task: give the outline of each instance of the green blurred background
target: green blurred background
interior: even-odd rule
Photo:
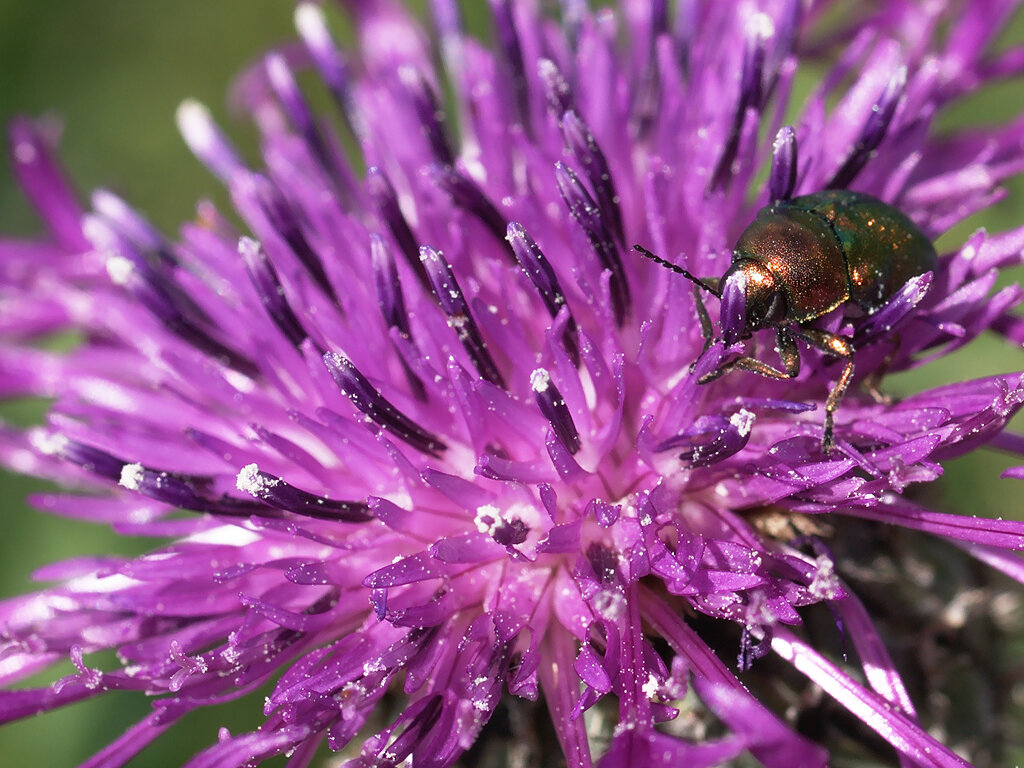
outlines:
[[[174,108],[187,96],[206,103],[227,131],[251,152],[255,139],[248,123],[225,110],[227,84],[242,67],[269,46],[293,38],[289,0],[0,0],[0,125],[17,114],[54,117],[66,126],[60,155],[80,190],[103,186],[122,194],[168,233],[194,214],[194,202],[203,195],[224,200],[219,186],[189,153],[175,130]],[[114,537],[106,529],[29,511],[21,501],[27,493],[44,487],[39,482],[3,474],[0,485],[0,598],[28,590],[30,572],[44,564],[81,553],[141,553],[156,543]],[[73,766],[104,746],[149,709],[140,695],[115,694],[0,729],[0,766]],[[990,451],[953,462],[932,495],[939,507],[988,516],[1022,516],[1018,481],[997,481],[1009,460]],[[193,716],[131,765],[177,766],[216,737],[216,728],[224,724],[234,732],[254,727],[260,720],[261,696],[213,713]],[[908,393],[934,383],[1024,369],[1024,355],[994,339],[987,339],[924,370],[890,378],[885,386],[896,393]],[[976,97],[939,124],[946,127],[956,122],[998,123],[1024,111],[1019,84],[1002,86]],[[25,236],[38,231],[38,223],[12,183],[6,160],[0,167],[0,232]],[[1009,200],[943,238],[940,244],[951,248],[979,225],[998,230],[1024,221],[1024,184],[1015,180]],[[2,418],[23,424],[39,420],[42,411],[37,403],[14,403],[0,408]],[[1024,40],[1024,26],[1018,18],[1004,40]],[[805,88],[816,76],[812,70],[802,76]]]

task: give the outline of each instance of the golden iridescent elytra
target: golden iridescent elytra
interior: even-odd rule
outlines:
[[[846,303],[869,315],[884,306],[912,277],[935,270],[937,254],[929,238],[901,211],[871,196],[847,190],[827,190],[773,203],[761,209],[736,242],[731,265],[720,280],[699,279],[680,267],[658,257],[637,244],[637,251],[686,277],[721,300],[720,328],[726,348],[762,328],[775,327],[783,371],[747,355],[728,360],[699,380],[704,384],[738,368],[776,379],[792,379],[800,373],[800,359],[796,338],[832,356],[846,359],[845,367],[827,399],[823,447],[826,453],[833,448],[833,415],[853,376],[853,349],[850,338],[806,325]],[[702,305],[697,302],[705,337],[710,345],[711,329]]]

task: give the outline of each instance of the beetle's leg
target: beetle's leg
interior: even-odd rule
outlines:
[[[864,381],[864,385],[868,393],[876,403],[886,405],[891,404],[891,398],[883,393],[880,389],[882,378],[887,374],[892,363],[900,346],[900,338],[897,333],[887,339],[892,347],[884,358],[880,367],[868,375]]]
[[[753,372],[769,378],[782,379],[796,378],[800,371],[800,360],[799,353],[792,335],[788,329],[780,326],[777,330],[777,350],[783,363],[784,370],[777,369],[753,357],[743,356],[726,362],[713,371],[701,377],[697,383],[704,384],[714,380],[737,368]]]
[[[713,340],[713,331],[710,318],[700,293],[700,289],[695,285],[693,291],[696,309],[704,341],[701,357],[706,353],[712,344]],[[691,365],[691,372],[696,365],[697,359]]]
[[[849,339],[834,333],[812,328],[804,328],[796,331],[796,335],[811,345],[827,354],[846,359],[846,364],[838,380],[830,392],[826,402],[825,428],[822,444],[823,450],[827,455],[834,447],[834,420],[833,415],[852,379],[854,368],[853,356],[854,350]]]

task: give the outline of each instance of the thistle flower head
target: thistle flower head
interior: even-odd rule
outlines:
[[[841,531],[869,530],[872,521],[938,536],[1021,581],[1024,524],[934,512],[914,500],[913,488],[940,475],[942,460],[988,444],[1021,453],[1021,440],[1002,431],[1024,400],[1021,374],[964,381],[892,401],[870,396],[881,377],[950,352],[988,330],[1024,343],[1018,287],[993,288],[1000,269],[1021,263],[1024,229],[972,237],[890,291],[870,314],[843,302],[808,326],[788,323],[800,365],[784,379],[760,377],[753,363],[727,368],[740,354],[770,362],[776,325],[782,308],[752,303],[742,280],[725,280],[710,319],[689,282],[632,252],[637,242],[702,280],[726,273],[739,235],[764,205],[827,189],[857,189],[906,214],[929,240],[1001,197],[1000,181],[1024,167],[1022,123],[937,136],[932,121],[971,89],[1020,72],[1020,52],[992,53],[989,44],[1016,3],[891,3],[849,24],[832,20],[826,3],[776,2],[624,3],[598,11],[568,0],[553,14],[531,2],[491,1],[492,44],[467,34],[452,0],[434,0],[430,33],[390,0],[345,3],[356,29],[357,50],[336,47],[321,7],[302,2],[295,13],[301,43],[267,55],[236,87],[262,134],[262,159],[244,158],[200,104],[184,103],[177,118],[187,146],[228,189],[243,231],[207,202],[173,240],[108,191],[80,207],[40,130],[25,120],[12,126],[12,168],[50,231],[39,244],[2,243],[1,391],[54,398],[45,425],[0,431],[0,460],[67,487],[34,499],[45,511],[109,523],[122,533],[167,537],[169,544],[142,558],[85,557],[45,569],[58,586],[0,604],[2,678],[10,684],[70,656],[78,671],[49,685],[0,692],[3,722],[119,689],[153,694],[152,711],[87,766],[121,766],[188,712],[273,684],[258,731],[223,735],[189,766],[244,766],[287,752],[290,766],[306,766],[323,740],[353,765],[449,766],[496,729],[494,712],[522,699],[544,707],[568,766],[718,765],[747,752],[766,766],[825,766],[829,750],[778,704],[811,682],[896,751],[904,765],[965,765],[929,732],[852,581],[871,563],[849,558]],[[832,609],[851,652],[842,660],[807,627],[818,605]],[[315,69],[337,107],[338,127],[312,109],[295,76]],[[835,61],[802,105],[789,96],[801,64],[827,55]],[[44,350],[36,340],[72,328],[85,340],[67,355]],[[822,451],[823,423],[844,377],[852,380],[835,414],[834,450]],[[93,668],[88,655],[115,648],[121,667]],[[855,368],[834,364],[848,344]]]

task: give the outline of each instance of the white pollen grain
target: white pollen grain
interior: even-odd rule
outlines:
[[[236,479],[236,488],[241,491],[246,492],[255,497],[261,497],[271,488],[278,484],[280,480],[267,478],[260,474],[259,466],[255,463],[251,463],[240,470]]]
[[[134,264],[128,259],[122,256],[112,255],[106,260],[105,268],[112,281],[117,285],[126,285],[129,281],[135,270]]]
[[[731,425],[736,428],[741,436],[745,436],[749,434],[756,419],[756,417],[754,413],[745,409],[742,409],[731,415],[729,419]]]
[[[531,374],[530,381],[532,390],[536,393],[540,394],[546,391],[550,385],[550,374],[545,368],[536,368]]]
[[[136,491],[140,489],[145,470],[141,463],[136,462],[125,465],[122,469],[119,481],[119,485],[129,490]]]

